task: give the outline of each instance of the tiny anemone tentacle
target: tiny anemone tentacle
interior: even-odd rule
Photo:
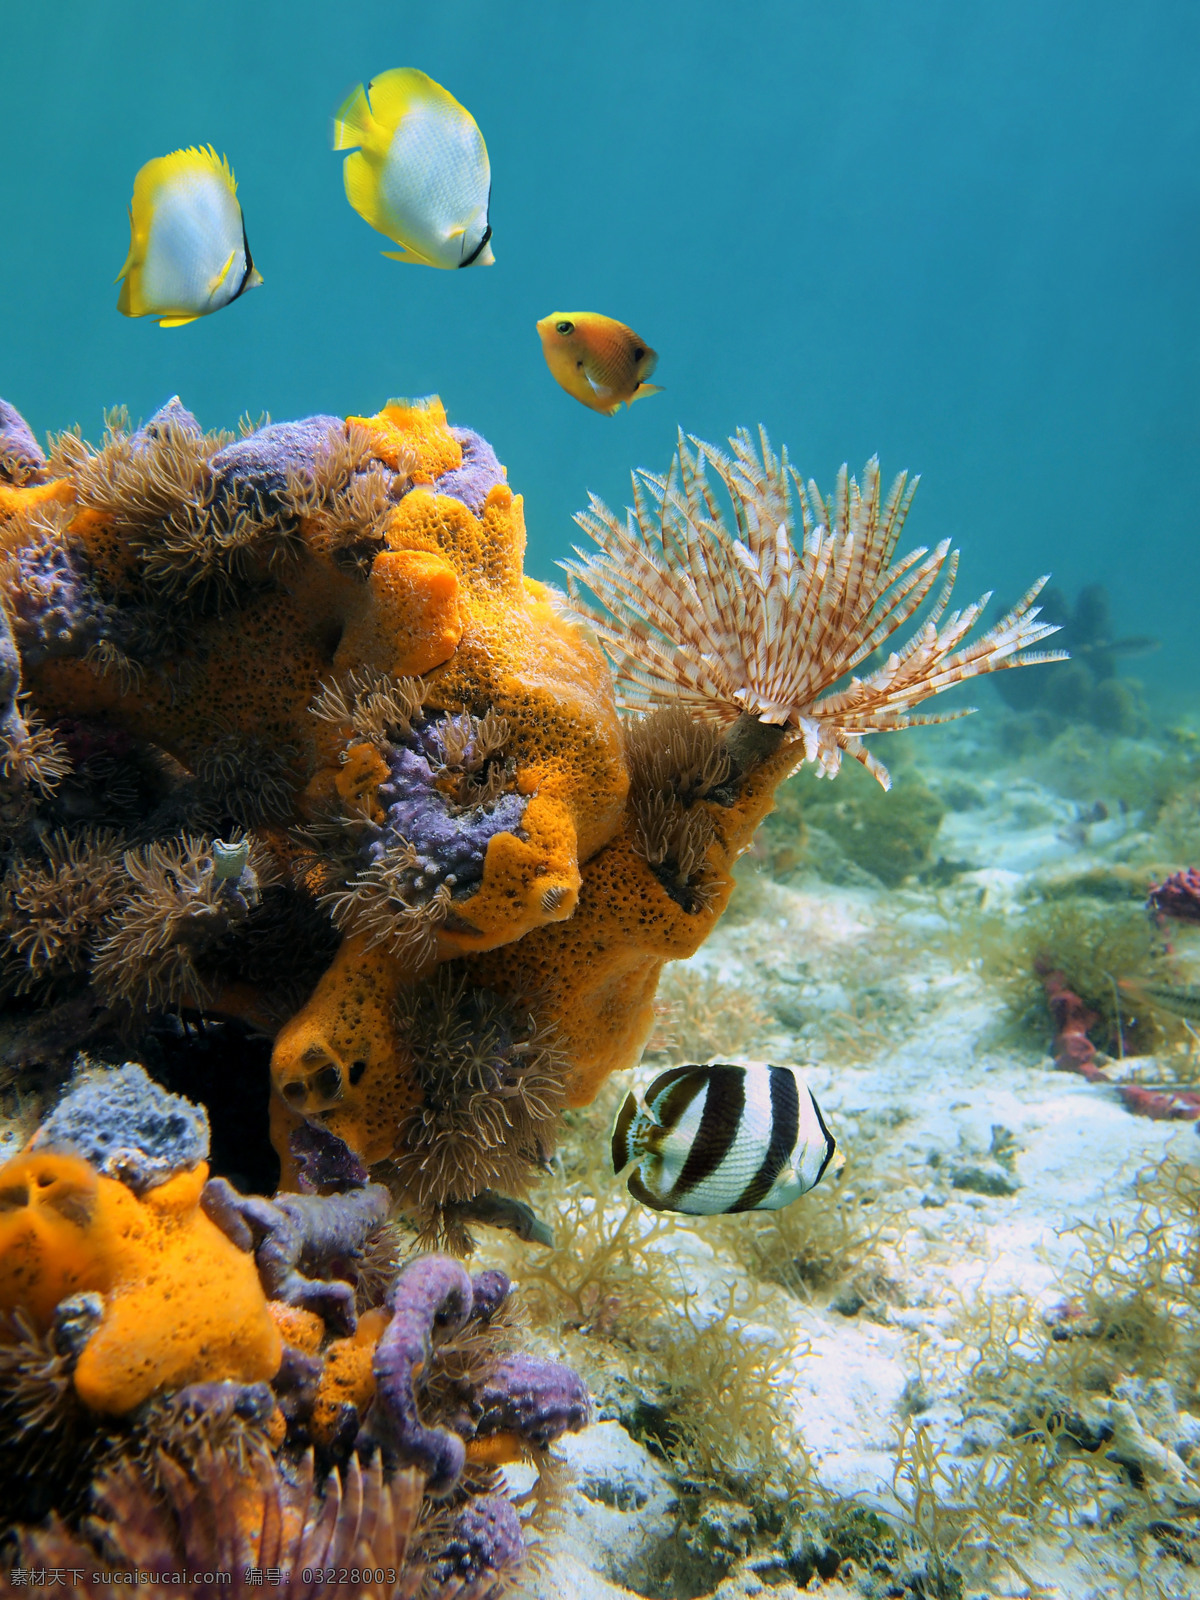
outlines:
[[[803,756],[831,777],[849,753],[888,787],[887,770],[864,748],[862,737],[966,714],[912,715],[916,706],[952,685],[994,670],[1064,658],[1060,652],[1027,653],[1057,628],[1037,620],[1041,578],[1006,616],[970,644],[966,638],[991,596],[946,615],[958,562],[947,541],[892,559],[918,481],[900,473],[884,495],[877,457],[868,461],[861,485],[842,467],[833,496],[825,500],[811,479],[806,485],[761,429],[758,450],[744,429],[730,440],[731,453],[680,434],[676,455],[665,478],[643,471],[634,478],[634,505],[623,522],[596,496],[576,520],[600,548],[563,564],[573,605],[598,636],[612,664],[619,695],[627,711],[678,703],[726,726],[747,717],[794,734]],[[928,604],[909,639],[861,677],[854,672]],[[728,494],[733,521],[723,511],[706,474],[709,466]],[[799,550],[794,543],[793,484],[803,535]],[[581,585],[591,590],[602,610],[582,598]]]

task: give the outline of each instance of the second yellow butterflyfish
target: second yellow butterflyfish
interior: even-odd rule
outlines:
[[[334,150],[353,150],[344,163],[345,190],[351,206],[371,225],[403,248],[382,253],[393,259],[444,268],[493,264],[489,215],[491,179],[487,148],[474,118],[449,92],[417,68],[392,69],[355,88],[334,116]]]
[[[136,175],[130,213],[131,240],[127,259],[117,279],[122,283],[117,308],[129,317],[155,316],[162,328],[180,326],[219,309],[263,281],[252,261],[234,178],[227,161],[210,148],[180,150],[147,162]]]

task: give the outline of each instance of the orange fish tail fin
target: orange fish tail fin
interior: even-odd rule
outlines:
[[[360,82],[333,115],[332,123],[332,149],[339,150],[356,148],[364,144],[371,118],[371,109],[364,86]]]
[[[641,383],[631,396],[628,402],[630,406],[637,400],[663,391],[662,386],[655,385],[651,384]]]

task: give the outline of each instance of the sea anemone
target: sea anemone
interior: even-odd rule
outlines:
[[[521,1190],[550,1151],[564,1094],[564,1057],[553,1031],[530,1012],[511,1007],[485,989],[470,987],[465,977],[444,966],[428,982],[401,990],[396,1009],[399,1030],[412,1052],[423,1100],[402,1123],[395,1166],[402,1185],[421,1211],[430,1214],[426,1235],[435,1239],[446,1229],[440,1210],[454,1200],[467,1200],[481,1189]]]
[[[963,643],[990,596],[944,617],[958,562],[947,541],[892,559],[917,482],[900,473],[884,498],[877,459],[868,462],[861,487],[842,467],[834,496],[825,501],[811,480],[806,485],[760,431],[761,459],[745,429],[730,440],[732,454],[681,434],[675,459],[665,478],[641,471],[634,479],[634,505],[623,524],[596,496],[577,520],[600,548],[565,564],[573,606],[593,627],[612,662],[619,695],[628,710],[680,703],[704,718],[726,725],[745,717],[799,734],[804,756],[832,777],[846,752],[888,786],[887,772],[860,742],[868,734],[948,719],[941,716],[912,716],[913,707],[954,684],[993,670],[1061,658],[1054,654],[1021,654],[1056,629],[1036,620],[1040,579],[1008,615],[971,644]],[[941,583],[931,607],[910,638],[863,678],[853,672],[915,616]],[[731,527],[705,475],[709,464],[728,492],[733,519]],[[802,549],[793,544],[792,483],[803,527]],[[583,600],[579,586],[586,585],[605,608],[600,611]]]
[[[24,1309],[0,1315],[0,1481],[7,1518],[16,1515],[42,1516],[54,1504],[65,1506],[82,1504],[104,1436],[99,1419],[85,1410],[77,1396],[72,1378],[77,1353],[57,1327],[40,1333]]]
[[[377,744],[409,736],[414,719],[419,715],[428,688],[419,678],[399,677],[365,666],[323,685],[309,708],[321,720],[348,725],[358,736]]]
[[[286,471],[284,487],[276,497],[283,508],[305,522],[309,544],[355,570],[366,571],[374,554],[383,546],[385,523],[397,497],[408,487],[407,471],[394,476],[374,458],[370,435],[362,426],[348,425],[342,432],[332,431],[324,444],[304,464]]]
[[[40,857],[16,857],[0,882],[0,930],[7,940],[3,966],[5,984],[20,992],[85,972],[95,946],[129,887],[121,865],[123,843],[119,834],[107,829],[86,829],[74,835],[55,829],[42,839]]]
[[[699,720],[680,704],[656,709],[648,715],[625,723],[625,747],[630,776],[628,806],[634,821],[634,845],[673,899],[691,913],[705,909],[712,902],[713,886],[704,882],[706,856],[717,835],[717,825],[710,811],[696,803],[703,800],[729,801],[722,787],[731,776],[733,764],[718,724]]]
[[[97,990],[108,1002],[158,1011],[205,1003],[209,986],[197,963],[239,927],[261,900],[261,887],[276,875],[271,855],[256,841],[240,841],[244,849],[188,834],[124,852],[123,866],[132,887],[95,954],[91,975]]]
[[[214,724],[212,735],[193,765],[203,795],[221,820],[229,818],[244,828],[286,818],[293,808],[299,750],[294,744],[269,743],[255,734],[241,732],[224,720]]]
[[[0,780],[10,780],[37,790],[44,798],[52,795],[72,769],[70,760],[60,740],[22,700],[17,700],[15,711],[0,727]]]

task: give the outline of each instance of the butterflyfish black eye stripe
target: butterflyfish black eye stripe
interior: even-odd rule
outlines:
[[[738,1136],[745,1104],[744,1072],[740,1067],[726,1065],[705,1068],[708,1078],[708,1088],[698,1130],[678,1178],[665,1198],[667,1203],[683,1199],[717,1169],[728,1154]]]
[[[785,1165],[795,1152],[799,1137],[799,1095],[794,1075],[785,1069],[770,1067],[771,1131],[767,1149],[759,1168],[740,1196],[727,1208],[730,1214],[756,1208],[767,1194]]]

